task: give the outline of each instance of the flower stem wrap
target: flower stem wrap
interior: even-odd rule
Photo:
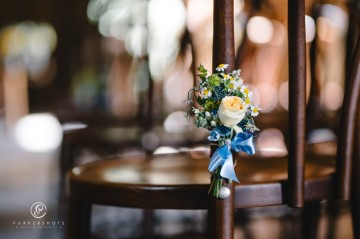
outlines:
[[[239,182],[234,169],[233,158],[231,151],[232,150],[237,152],[242,151],[250,155],[255,154],[255,149],[253,141],[253,137],[252,134],[244,133],[238,133],[231,142],[230,144],[226,144],[218,148],[214,153],[210,160],[208,170],[213,173],[219,166],[223,166],[221,168],[220,175],[224,178],[234,181]]]

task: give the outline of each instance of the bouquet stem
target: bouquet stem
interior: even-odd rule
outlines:
[[[221,188],[230,184],[231,184],[231,180],[224,178],[220,175],[221,167],[220,165],[211,176],[211,182],[210,187],[208,193],[209,195],[219,199],[220,198],[221,198],[220,192],[221,194]]]

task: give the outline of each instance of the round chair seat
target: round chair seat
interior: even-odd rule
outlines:
[[[77,199],[85,200],[91,203],[141,208],[174,209],[207,209],[209,204],[207,192],[209,188],[210,174],[207,168],[210,159],[206,154],[196,155],[184,153],[146,157],[136,156],[94,162],[75,167],[69,174],[69,186],[71,197]],[[286,203],[287,158],[264,158],[244,156],[240,156],[237,161],[236,170],[240,183],[235,183],[235,207],[238,208],[282,204]],[[334,158],[326,156],[317,156],[307,160],[305,170],[305,194],[306,200],[316,200],[327,197],[330,191],[331,175],[334,171]]]

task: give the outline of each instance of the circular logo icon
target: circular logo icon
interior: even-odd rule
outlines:
[[[32,205],[30,210],[31,214],[34,218],[39,218],[37,219],[44,217],[46,215],[47,209],[45,205],[46,204],[44,204],[40,202],[37,202]]]

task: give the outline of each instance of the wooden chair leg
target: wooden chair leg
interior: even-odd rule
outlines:
[[[344,207],[342,203],[341,202],[330,199],[328,202],[326,210],[328,215],[328,224],[326,232],[326,239],[335,239],[336,231],[336,221],[339,216],[341,212],[343,207]]]
[[[301,239],[302,235],[302,229],[303,231],[302,225],[303,225],[302,221],[303,219],[302,215],[303,211],[303,208],[290,208],[288,215],[285,216],[285,220],[284,224],[287,228],[286,229],[285,237],[283,238],[300,239]]]
[[[235,212],[234,207],[234,182],[233,184],[229,185],[231,190],[231,194],[229,198],[221,200],[219,199],[211,198],[210,202],[209,215],[208,227],[209,239],[234,239],[234,216]]]
[[[313,201],[315,202],[306,202],[304,206],[303,213],[302,237],[302,238],[307,239],[316,239],[317,237],[319,220],[320,218],[321,207],[321,203],[317,201]]]
[[[350,204],[351,208],[351,214],[352,218],[353,228],[354,239],[360,239],[360,199],[360,192],[358,191],[353,193]]]
[[[67,239],[86,239],[90,238],[90,221],[91,209],[91,205],[90,203],[74,199],[70,200],[68,217],[67,232]]]
[[[66,134],[66,132],[63,136],[63,141],[61,147],[60,155],[59,160],[59,164],[60,170],[61,176],[60,174],[61,179],[64,179],[67,171],[68,170],[74,165],[74,151],[73,153],[74,147],[73,145],[74,143],[72,139],[72,135],[70,134]]]
[[[142,227],[142,233],[140,237],[145,239],[148,238],[152,238],[154,233],[153,234],[154,222],[154,210],[150,209],[144,209],[143,212],[143,216],[141,225]]]
[[[360,111],[359,111],[357,119],[357,125],[355,137],[354,147],[355,151],[353,156],[352,171],[351,196],[350,203],[350,205],[352,218],[354,238],[356,239],[360,239],[360,184],[360,122]]]

